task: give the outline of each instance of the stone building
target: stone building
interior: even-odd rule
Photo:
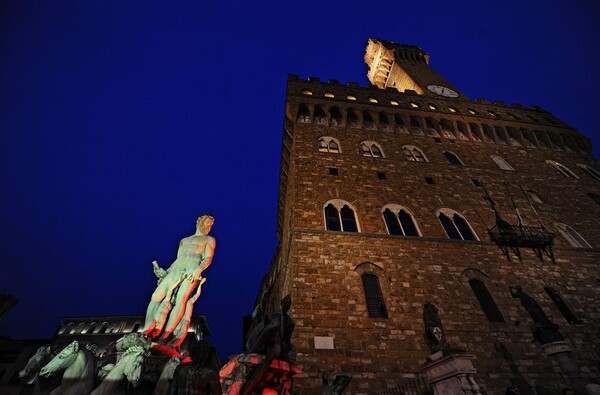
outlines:
[[[288,77],[280,173],[277,233],[280,243],[257,297],[270,310],[276,310],[280,298],[290,293],[296,327],[293,338],[304,373],[294,380],[300,394],[321,392],[320,371],[354,373],[348,393],[393,393],[408,381],[418,380],[430,351],[424,341],[423,305],[431,301],[438,309],[449,345],[473,355],[477,381],[486,394],[504,394],[508,386],[516,386],[525,394],[544,388],[553,393],[570,386],[568,377],[532,334],[533,320],[509,288],[518,285],[533,298],[559,330],[582,377],[593,382],[600,378],[600,231],[600,164],[593,158],[590,140],[542,108],[470,99],[428,66],[429,55],[417,47],[370,39],[365,54],[371,86]]]

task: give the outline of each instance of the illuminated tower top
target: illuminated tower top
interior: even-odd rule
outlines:
[[[415,46],[400,44],[390,41],[369,39],[364,59],[369,67],[368,78],[372,84],[382,89],[394,88],[401,92],[411,90],[421,95],[440,96],[448,98],[464,98],[463,94],[439,74],[429,67],[429,55],[419,48]]]

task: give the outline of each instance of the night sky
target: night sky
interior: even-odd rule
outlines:
[[[599,107],[600,103],[600,3],[596,1],[419,1],[335,2],[200,1],[180,2],[132,1],[43,1],[5,0],[0,3],[0,293],[14,294],[20,301],[0,324],[0,334],[18,338],[50,338],[64,316],[143,315],[156,282],[150,263],[156,259],[165,268],[174,260],[179,240],[193,233],[196,218],[205,211],[215,215],[213,235],[217,240],[216,253],[194,313],[205,314],[212,332],[210,339],[224,356],[242,351],[242,317],[251,312],[261,278],[265,274],[276,247],[276,217],[280,151],[287,73],[368,85],[363,55],[369,37],[416,45],[431,55],[430,65],[472,99],[480,98],[542,107],[594,140],[595,157],[600,157]]]

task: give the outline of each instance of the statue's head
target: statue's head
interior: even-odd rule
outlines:
[[[197,230],[201,231],[204,235],[209,234],[209,233],[214,223],[214,217],[211,215],[207,214],[203,214],[197,219],[196,226]]]
[[[288,295],[284,297],[281,301],[281,310],[282,312],[286,312],[289,311],[292,302],[291,295],[288,294]]]

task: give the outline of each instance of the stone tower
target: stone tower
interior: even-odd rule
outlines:
[[[600,338],[600,236],[597,223],[600,213],[600,166],[592,156],[590,140],[541,108],[470,99],[428,66],[430,56],[417,47],[371,39],[365,54],[372,86],[288,77],[279,186],[278,233],[280,243],[257,298],[267,310],[275,310],[281,297],[290,293],[296,328],[293,338],[304,373],[294,380],[300,394],[320,393],[320,371],[354,373],[348,393],[381,393],[417,381],[429,352],[423,337],[423,307],[428,301],[438,307],[448,343],[473,355],[479,384],[490,394],[503,394],[508,386],[516,386],[527,394],[538,384],[554,391],[569,386],[568,380],[532,335],[533,321],[518,300],[511,296],[510,286],[519,286],[536,300],[550,320],[556,323],[572,352],[571,357],[590,380],[599,380]]]

